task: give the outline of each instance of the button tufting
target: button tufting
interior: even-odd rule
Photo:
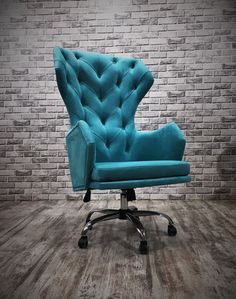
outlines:
[[[122,126],[121,126],[124,130],[126,126],[126,125],[124,120],[122,120]]]
[[[136,62],[134,61],[133,60],[130,66],[132,69],[135,67]]]
[[[117,57],[113,57],[112,59],[113,63],[117,63],[118,62],[118,58]]]
[[[80,57],[79,53],[75,53],[76,60],[77,59],[81,58]]]
[[[116,83],[117,87],[119,87],[121,83],[121,79],[122,78],[118,77]]]
[[[125,148],[125,149],[126,154],[129,150],[129,148],[128,144]]]

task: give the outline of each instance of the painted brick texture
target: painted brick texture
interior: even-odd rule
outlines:
[[[165,199],[200,199],[220,198],[231,199],[235,197],[235,154],[236,150],[235,139],[236,32],[236,2],[225,0],[97,0],[73,1],[45,0],[1,0],[0,17],[0,112],[0,200],[8,200],[71,199],[81,197],[83,193],[73,193],[69,175],[67,154],[65,148],[65,134],[69,127],[67,112],[57,89],[52,58],[53,46],[61,46],[73,49],[77,48],[111,54],[139,57],[148,65],[155,78],[155,83],[141,104],[136,114],[136,125],[141,130],[154,130],[173,120],[184,130],[187,140],[185,159],[191,163],[192,171],[192,182],[185,185],[177,185],[138,189],[138,198]],[[118,198],[118,191],[93,191],[93,199]]]

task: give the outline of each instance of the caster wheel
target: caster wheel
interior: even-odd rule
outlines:
[[[169,224],[168,227],[168,235],[171,236],[175,236],[177,233],[177,231],[174,225]]]
[[[140,243],[139,250],[141,254],[146,254],[148,252],[148,248],[147,241],[140,241]]]
[[[79,249],[80,248],[87,248],[88,244],[88,240],[87,236],[81,236],[81,237],[78,242]]]

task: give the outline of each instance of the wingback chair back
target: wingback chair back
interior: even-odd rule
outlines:
[[[151,73],[145,65],[140,60],[132,58],[119,58],[112,56],[101,54],[82,51],[73,51],[57,47],[54,50],[54,60],[56,71],[56,75],[59,89],[68,111],[72,128],[80,119],[86,122],[94,136],[96,147],[96,162],[121,161],[131,161],[135,159],[133,147],[136,132],[134,122],[134,116],[139,103],[148,91],[153,83],[153,77]]]

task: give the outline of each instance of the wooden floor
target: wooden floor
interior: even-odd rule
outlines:
[[[172,298],[187,299],[236,298],[236,218],[235,213],[236,201],[139,201],[135,204],[140,208],[158,210],[169,214],[175,222],[178,232],[177,237],[169,237],[166,232],[167,226],[166,220],[158,217],[142,218],[147,231],[149,242],[149,255],[142,255],[138,254],[139,238],[131,224],[125,221],[115,220],[98,224],[89,234],[89,248],[84,250],[77,247],[77,242],[85,217],[89,210],[94,208],[119,207],[119,201],[109,201],[93,202],[86,204],[76,201],[34,202],[0,202],[0,298],[33,298],[62,298],[129,299]]]

